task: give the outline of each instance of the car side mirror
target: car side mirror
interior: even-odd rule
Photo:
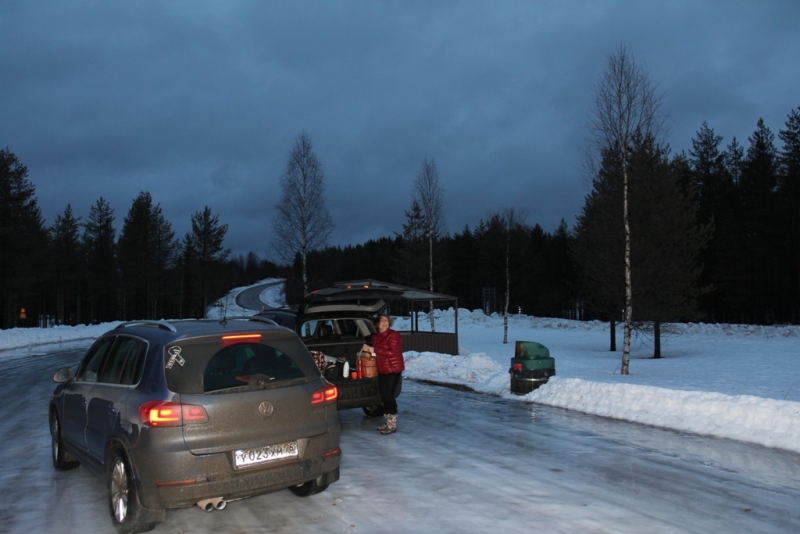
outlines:
[[[53,376],[53,381],[57,383],[63,383],[69,381],[72,377],[72,373],[71,368],[65,367],[57,370]]]

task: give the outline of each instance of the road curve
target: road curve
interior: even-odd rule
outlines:
[[[239,307],[252,310],[259,311],[270,308],[260,300],[260,295],[265,289],[279,285],[283,283],[283,281],[277,281],[257,285],[244,290],[237,295],[236,299],[236,303]]]

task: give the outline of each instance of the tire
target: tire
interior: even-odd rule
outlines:
[[[107,477],[109,506],[112,522],[116,530],[121,534],[133,534],[152,530],[156,524],[164,520],[166,510],[150,510],[143,507],[140,501],[133,476],[133,472],[127,459],[121,450],[117,449],[111,455]]]
[[[50,417],[51,444],[53,465],[56,470],[66,470],[73,469],[79,466],[79,462],[66,451],[63,445],[63,437],[61,433],[60,419],[56,411],[52,411]]]
[[[378,417],[383,415],[383,405],[372,405],[370,406],[363,406],[362,409],[367,416],[371,418]]]
[[[316,480],[312,480],[303,484],[296,485],[289,488],[295,495],[302,497],[307,497],[325,491],[329,485],[318,485]]]

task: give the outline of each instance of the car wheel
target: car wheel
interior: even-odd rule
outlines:
[[[50,417],[51,444],[53,465],[56,470],[66,470],[75,468],[80,464],[63,448],[63,439],[61,433],[60,420],[57,413],[53,411]]]
[[[115,450],[111,456],[108,474],[108,493],[111,517],[116,530],[122,534],[131,534],[149,531],[165,518],[165,510],[150,510],[143,507],[140,502],[133,477],[133,473],[125,456],[120,450]]]
[[[302,497],[307,497],[325,491],[329,485],[318,485],[316,480],[312,480],[303,484],[296,485],[289,488],[295,495]]]
[[[363,406],[362,408],[365,414],[369,417],[378,417],[383,415],[383,405],[373,405],[371,406]]]

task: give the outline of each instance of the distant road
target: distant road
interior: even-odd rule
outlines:
[[[260,300],[260,294],[266,289],[284,283],[281,281],[260,284],[247,289],[238,294],[236,298],[236,304],[242,308],[244,308],[259,311],[270,308]]]

